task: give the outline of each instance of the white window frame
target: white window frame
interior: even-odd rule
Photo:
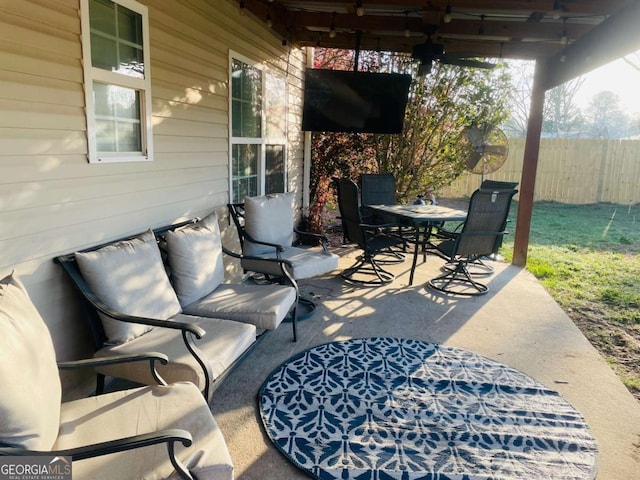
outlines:
[[[89,0],[81,0],[80,6],[81,18],[83,64],[84,76],[84,84],[87,124],[88,158],[90,163],[134,162],[145,161],[151,161],[153,157],[152,114],[150,60],[149,25],[148,8],[134,0],[110,0],[115,3],[141,15],[142,21],[144,78],[137,78],[98,68],[92,67]],[[93,89],[94,81],[107,84],[133,89],[139,92],[140,102],[140,127],[142,152],[101,152],[97,151],[96,126],[96,119]]]
[[[284,169],[283,176],[284,190],[288,192],[288,111],[287,92],[288,86],[285,75],[267,68],[243,55],[230,50],[228,66],[229,72],[229,89],[228,93],[229,125],[229,201],[234,202],[233,179],[233,145],[248,144],[258,145],[259,149],[257,189],[257,195],[265,195],[266,171],[266,146],[271,145],[282,145],[284,149],[283,155]],[[234,59],[262,71],[262,96],[261,137],[233,137],[233,121],[232,72]],[[266,109],[267,94],[266,89],[267,83],[266,78],[269,74],[283,79],[285,88],[284,137],[268,137],[266,121],[268,113]]]

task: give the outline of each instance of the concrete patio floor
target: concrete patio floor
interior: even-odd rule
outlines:
[[[298,342],[293,343],[290,323],[283,324],[264,339],[214,393],[211,409],[223,432],[235,466],[236,480],[285,479],[310,478],[286,460],[270,442],[263,430],[257,407],[257,395],[263,381],[271,371],[293,354],[322,343],[359,337],[406,337],[468,349],[522,371],[558,392],[586,418],[599,446],[599,480],[631,480],[640,478],[640,405],[624,386],[599,354],[533,276],[526,271],[504,262],[492,262],[497,271],[487,279],[491,291],[483,296],[471,298],[445,296],[430,290],[425,285],[427,280],[437,275],[443,260],[430,256],[426,262],[418,265],[413,286],[408,285],[410,260],[388,268],[397,275],[392,283],[382,287],[370,288],[346,284],[338,273],[302,282],[300,290],[318,300],[319,308],[312,317],[298,324]],[[350,266],[357,252],[343,246],[333,251],[341,255],[340,268]]]

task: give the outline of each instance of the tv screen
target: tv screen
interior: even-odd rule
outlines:
[[[302,124],[302,131],[318,131],[364,133],[401,133],[411,79],[411,75],[346,71],[318,69],[307,69],[305,76],[304,102]]]

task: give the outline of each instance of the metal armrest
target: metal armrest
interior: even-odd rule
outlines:
[[[303,235],[311,237],[316,239],[320,241],[324,252],[329,253],[328,249],[329,239],[326,235],[318,233],[309,232],[300,230],[294,227],[294,233],[298,235]]]
[[[192,436],[188,431],[179,429],[166,429],[150,433],[142,434],[105,442],[82,446],[70,449],[50,451],[37,451],[11,447],[0,446],[0,456],[70,456],[74,461],[106,455],[164,443],[167,444],[168,453],[172,464],[178,473],[185,479],[194,479],[188,470],[175,456],[175,443],[180,442],[185,448],[192,445]]]
[[[285,278],[290,285],[294,287],[296,291],[296,296],[298,293],[298,286],[291,272],[293,271],[293,265],[291,261],[279,258],[267,258],[240,254],[232,251],[223,246],[222,249],[224,253],[240,260],[248,260],[268,265],[277,264],[281,272],[283,278]]]
[[[277,253],[279,254],[281,252],[285,250],[285,247],[279,244],[272,243],[259,240],[256,239],[250,235],[243,229],[242,235],[244,236],[246,240],[248,240],[253,243],[267,246],[275,248]]]
[[[150,365],[151,373],[155,381],[160,385],[166,386],[167,382],[159,375],[155,367],[155,362],[158,361],[163,365],[167,364],[169,360],[168,356],[164,354],[156,352],[151,352],[147,353],[103,357],[70,361],[58,362],[58,368],[61,370],[69,370],[81,368],[93,368],[101,366],[106,366],[139,361],[149,361]]]

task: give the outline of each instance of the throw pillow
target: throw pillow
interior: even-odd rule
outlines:
[[[224,278],[224,270],[221,237],[216,213],[214,212],[202,220],[166,234],[167,253],[173,282],[181,305],[186,306],[211,293],[221,284]]]
[[[93,251],[76,253],[76,259],[81,273],[93,291],[105,304],[122,313],[135,316],[165,320],[181,312],[180,304],[166,274],[155,236],[152,231],[148,231],[131,239],[117,242]],[[153,328],[146,325],[124,322],[112,319],[104,315],[100,315],[109,343],[123,343],[133,339]]]
[[[0,383],[2,390],[0,397],[0,443],[33,450],[51,450],[57,437],[60,420],[61,396],[61,386],[54,348],[48,329],[29,297],[23,285],[13,273],[0,280],[0,373]]]

